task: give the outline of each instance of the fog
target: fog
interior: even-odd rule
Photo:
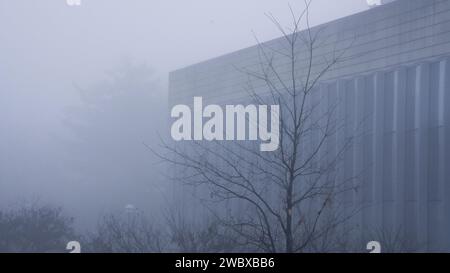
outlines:
[[[0,207],[5,208],[36,200],[63,206],[76,220],[76,228],[85,229],[94,226],[99,215],[112,211],[120,211],[130,204],[143,211],[156,212],[165,206],[165,169],[146,146],[157,147],[159,139],[158,134],[165,135],[170,128],[164,123],[169,118],[166,102],[168,72],[191,64],[250,46],[256,43],[252,31],[263,41],[279,37],[279,32],[264,14],[270,12],[284,24],[288,24],[290,17],[288,1],[272,0],[176,0],[82,0],[81,6],[68,6],[64,0],[0,0]],[[315,0],[311,7],[311,23],[315,25],[368,9],[365,0]],[[290,1],[294,10],[303,8],[303,1]]]

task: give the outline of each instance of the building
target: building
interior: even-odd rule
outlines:
[[[363,134],[354,145],[344,163],[345,172],[362,173],[362,190],[353,196],[353,202],[362,204],[364,209],[354,222],[364,234],[367,229],[377,227],[387,230],[402,230],[406,235],[405,239],[414,243],[419,251],[450,251],[450,50],[450,0],[398,0],[363,12],[315,27],[313,31],[321,29],[326,41],[317,51],[317,59],[346,49],[345,57],[321,79],[321,89],[346,98],[342,107],[347,113],[347,121],[354,125],[359,117],[369,116]],[[242,89],[248,79],[235,67],[250,67],[256,65],[258,49],[254,46],[187,67],[170,73],[169,104],[191,103],[194,96],[201,96],[210,102],[221,103],[232,101],[245,101],[248,96]],[[265,43],[270,47],[277,48],[280,38]],[[277,63],[280,67],[286,64]]]

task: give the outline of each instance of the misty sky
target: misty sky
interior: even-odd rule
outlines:
[[[252,30],[262,42],[280,35],[264,15],[269,11],[285,25],[289,24],[290,16],[288,2],[297,10],[301,9],[303,1],[262,0],[82,0],[82,6],[69,7],[64,0],[0,0],[0,205],[8,204],[17,198],[26,198],[32,196],[73,206],[78,196],[68,201],[69,191],[77,188],[67,186],[65,163],[61,160],[56,139],[61,135],[67,134],[62,123],[64,108],[80,103],[74,85],[86,86],[101,81],[105,76],[105,71],[113,68],[124,60],[132,60],[139,63],[145,63],[155,71],[163,87],[167,85],[167,73],[172,70],[255,44]],[[311,22],[315,25],[367,9],[366,0],[314,0],[311,9]]]

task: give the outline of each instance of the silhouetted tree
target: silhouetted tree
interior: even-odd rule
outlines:
[[[150,143],[160,140],[156,133],[163,123],[161,112],[166,111],[164,95],[155,73],[148,65],[125,60],[113,69],[106,72],[106,78],[86,86],[74,85],[79,93],[81,104],[67,108],[64,123],[69,130],[69,134],[64,140],[64,145],[67,154],[65,163],[72,168],[67,172],[71,179],[77,181],[76,187],[82,187],[81,191],[92,191],[92,184],[96,189],[95,196],[100,199],[109,200],[107,205],[123,207],[127,203],[137,204],[143,208],[149,209],[157,203],[158,194],[155,188],[160,187],[159,167],[151,164],[157,160],[144,149],[143,142]],[[96,202],[93,206],[99,206]]]

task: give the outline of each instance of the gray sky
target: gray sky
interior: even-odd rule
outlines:
[[[66,78],[84,78],[86,73],[95,73],[99,66],[105,66],[112,63],[121,56],[144,59],[155,66],[161,73],[255,44],[251,32],[255,31],[261,40],[265,40],[277,37],[278,32],[263,14],[271,11],[283,23],[288,24],[290,19],[288,3],[299,11],[303,6],[303,1],[265,0],[101,0],[82,0],[82,6],[70,7],[62,0],[0,0],[0,34],[2,38],[2,49],[7,50],[8,69],[12,74],[19,64],[26,62],[31,70],[36,72],[38,66],[50,75],[57,75]],[[361,11],[368,7],[364,0],[314,0],[311,9],[311,20],[314,25]]]
[[[65,166],[59,155],[61,147],[56,145],[55,137],[65,133],[62,126],[63,110],[68,106],[80,104],[72,83],[83,86],[102,81],[106,71],[113,68],[124,59],[131,59],[137,62],[144,62],[158,73],[162,85],[166,86],[167,72],[255,44],[252,30],[262,42],[280,35],[263,13],[271,12],[285,25],[289,24],[290,15],[287,1],[281,0],[82,0],[82,6],[69,7],[64,0],[0,0],[0,206],[18,198],[36,196],[49,201],[61,202],[61,193],[78,189],[72,184],[67,184]],[[368,9],[365,0],[314,0],[311,9],[311,22],[315,25]],[[289,1],[295,10],[301,10],[304,1]],[[78,197],[71,197],[66,194],[65,198],[74,199],[67,204],[75,204]]]

